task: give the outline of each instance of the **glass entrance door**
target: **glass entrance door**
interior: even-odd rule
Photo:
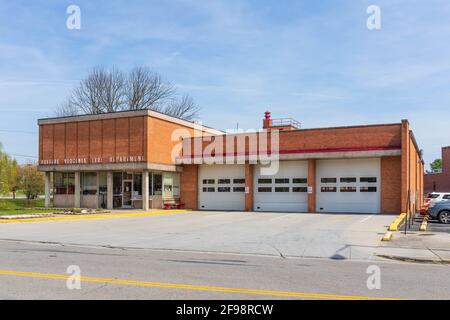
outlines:
[[[131,180],[124,180],[123,183],[123,192],[122,203],[122,207],[131,207],[132,205],[132,191],[133,181]]]

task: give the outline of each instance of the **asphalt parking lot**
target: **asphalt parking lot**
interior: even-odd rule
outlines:
[[[450,234],[450,224],[443,224],[436,220],[429,220],[428,222],[428,226],[427,231],[431,232],[435,232],[444,233]]]
[[[287,257],[298,257],[329,258],[338,260],[353,259],[370,259],[382,236],[393,217],[388,215],[342,214],[305,214],[285,213],[225,212],[187,211],[189,212],[143,217],[131,217],[115,219],[93,220],[33,222],[27,223],[13,223],[0,225],[0,239],[53,243],[124,248],[177,250],[200,252],[211,252],[268,255]]]

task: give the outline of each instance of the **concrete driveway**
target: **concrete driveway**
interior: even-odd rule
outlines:
[[[91,246],[102,246],[143,249],[156,249],[267,255],[278,255],[284,257],[314,257],[338,259],[372,259],[376,248],[380,245],[380,239],[394,217],[387,215],[335,214],[254,213],[242,212],[205,212],[189,211],[184,213],[139,217],[98,220],[58,221],[0,224],[0,240],[18,240],[38,242],[50,242]]]

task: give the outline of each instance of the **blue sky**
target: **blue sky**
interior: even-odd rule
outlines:
[[[230,0],[116,1],[18,1],[0,0],[0,141],[11,154],[37,155],[37,119],[53,115],[55,106],[64,100],[74,86],[95,66],[116,66],[126,70],[136,65],[145,65],[160,73],[184,92],[191,94],[202,108],[201,118],[205,124],[222,129],[235,128],[237,121],[242,129],[259,129],[264,110],[271,110],[273,117],[292,117],[302,122],[303,128],[391,122],[409,119],[420,145],[424,150],[427,163],[440,156],[440,146],[450,145],[449,123],[450,115],[450,2],[446,0],[339,0],[305,1]],[[366,28],[367,7],[373,3],[381,7],[382,30],[371,31]],[[81,30],[66,29],[66,9],[71,3],[81,7]]]

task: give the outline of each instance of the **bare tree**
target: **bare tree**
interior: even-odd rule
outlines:
[[[79,85],[74,91],[69,101],[83,114],[98,114],[104,112],[103,107],[102,96],[102,92],[106,86],[107,77],[107,72],[102,68],[94,68],[91,72],[86,79],[82,80]]]
[[[127,100],[127,110],[133,110],[150,109],[160,111],[164,102],[175,95],[175,88],[169,83],[164,81],[160,75],[152,72],[148,69],[144,67],[134,67],[129,74],[127,82],[127,88],[126,92]]]
[[[55,113],[57,117],[74,116],[78,115],[79,114],[79,110],[78,109],[71,101],[72,100],[67,100],[69,101],[64,102],[57,106]]]
[[[181,118],[187,120],[192,120],[198,117],[200,109],[196,104],[191,96],[184,94],[181,98],[172,100],[167,107],[164,108],[162,112],[166,114],[174,117]]]
[[[125,110],[142,110],[146,109],[158,111],[176,117],[188,120],[192,120],[198,116],[199,108],[191,97],[186,94],[177,99],[177,92],[173,85],[165,81],[159,74],[155,73],[144,67],[135,67],[126,75],[121,71],[115,68],[107,70],[101,67],[97,67],[92,70],[87,78],[83,79],[67,101],[61,104],[56,108],[55,112],[57,116],[71,116],[81,114],[96,114],[114,112]]]
[[[103,112],[115,112],[123,110],[125,108],[126,84],[126,78],[122,71],[115,68],[113,68],[110,72],[105,72],[103,77],[101,77],[102,81],[101,83],[102,89],[100,92],[101,103],[101,107]]]

